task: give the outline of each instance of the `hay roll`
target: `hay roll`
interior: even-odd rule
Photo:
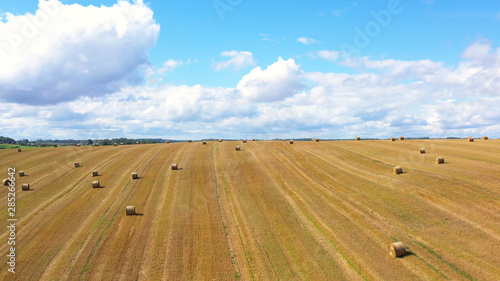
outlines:
[[[426,153],[425,148],[420,148],[419,151],[420,154],[425,154]]]
[[[30,189],[30,185],[28,184],[22,184],[22,190],[25,191],[29,190]]]
[[[241,149],[241,147],[240,146],[236,146],[235,149],[236,151],[240,151]]]
[[[137,172],[133,172],[132,174],[131,172],[131,176],[133,180],[135,179],[139,179],[139,177]]]
[[[487,136],[483,136],[482,139],[483,140],[488,140],[488,137]]]
[[[189,143],[193,142],[191,141],[193,140],[188,140]]]
[[[137,141],[136,144],[139,144],[141,142]]]
[[[404,136],[400,136],[399,139],[400,140],[404,140],[405,139]]]
[[[176,164],[172,164],[171,167],[172,170],[178,170],[178,165]]]
[[[318,137],[317,139],[316,137],[315,142],[319,142],[320,141]]]
[[[202,144],[205,145],[208,143],[205,141],[203,141]]]
[[[76,146],[79,147],[81,147],[81,144],[77,144]]]
[[[99,181],[93,181],[92,183],[92,187],[95,188],[99,188],[100,186],[100,185]]]
[[[401,167],[399,166],[397,166],[393,168],[394,175],[395,174],[401,174],[403,172]]]
[[[25,172],[23,171],[19,171],[19,175],[20,177],[24,177],[25,176]]]
[[[220,142],[223,142],[223,140],[221,139],[217,140]]]
[[[255,137],[254,139],[253,137],[252,141],[256,141]]]
[[[289,142],[290,144],[294,144],[294,140],[290,140]]]
[[[389,245],[389,254],[394,258],[403,256],[406,252],[406,248],[404,246],[402,242],[396,242]]]
[[[11,182],[9,179],[4,179],[3,181],[3,185],[6,186],[10,186]]]
[[[98,176],[98,172],[99,171],[95,170],[91,172],[91,176],[94,177]]]
[[[135,211],[135,206],[126,206],[126,215],[128,216],[136,214]]]
[[[243,141],[243,143],[247,143],[247,139],[243,139],[242,143]]]
[[[396,138],[395,137],[391,137],[390,140],[392,141],[396,141]]]
[[[121,142],[120,145],[123,145],[123,142]]]
[[[469,136],[468,139],[469,142],[474,142],[474,138],[471,136]]]
[[[360,140],[360,137],[356,137],[355,140],[358,141]]]
[[[79,163],[77,162],[76,162],[72,165],[76,168],[77,167],[80,167]]]
[[[436,164],[443,164],[444,162],[444,158],[442,157],[437,157],[436,160]]]
[[[112,144],[115,146],[118,146],[118,144],[116,143]]]
[[[21,148],[19,148],[18,147],[17,152],[21,152]]]

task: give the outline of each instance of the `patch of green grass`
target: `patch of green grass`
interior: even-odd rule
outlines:
[[[21,149],[36,148],[34,147],[26,146],[14,144],[0,144],[0,149],[14,149],[21,148]]]

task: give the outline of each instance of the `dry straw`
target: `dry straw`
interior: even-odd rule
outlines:
[[[436,160],[436,164],[443,164],[444,162],[444,158],[442,157],[437,157]]]
[[[139,179],[139,177],[137,172],[133,172],[132,174],[131,172],[131,176],[133,180],[135,179]]]
[[[126,214],[127,216],[132,215],[136,214],[135,213],[135,206],[126,206]]]
[[[488,140],[488,137],[487,136],[483,136],[482,139],[483,140]]]
[[[176,164],[172,164],[171,169],[174,170],[178,170],[178,165]]]
[[[401,174],[403,172],[401,167],[399,166],[395,166],[393,170],[394,174]]]
[[[402,242],[396,242],[389,245],[389,254],[394,258],[403,256],[406,252],[406,249]]]
[[[289,142],[290,144],[294,144],[294,140],[290,140]]]
[[[404,136],[400,136],[399,139],[400,140],[404,140],[405,139]]]
[[[3,181],[3,185],[5,186],[9,186],[11,183],[12,182],[8,179],[4,179]]]
[[[30,185],[28,184],[22,184],[22,190],[25,191],[29,190],[30,189]]]
[[[99,188],[100,186],[100,185],[99,181],[93,181],[92,183],[92,187],[95,188]]]
[[[77,162],[76,162],[72,165],[76,168],[77,167],[80,167],[79,163]]]
[[[395,137],[391,137],[390,139],[391,141],[395,141],[397,139]]]
[[[474,138],[471,136],[469,136],[468,139],[469,142],[474,142]]]
[[[425,154],[426,153],[425,148],[420,148],[419,151],[420,154]]]
[[[237,146],[235,147],[236,151],[240,151],[241,149],[241,147],[239,146]]]
[[[91,176],[94,177],[98,176],[98,172],[99,171],[95,170],[91,172]]]
[[[19,175],[20,177],[24,177],[25,176],[25,172],[23,171],[19,171]]]
[[[358,141],[360,140],[360,137],[356,137],[355,140]]]

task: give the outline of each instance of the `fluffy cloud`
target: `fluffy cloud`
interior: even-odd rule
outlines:
[[[214,64],[213,69],[217,71],[226,69],[231,68],[238,70],[245,68],[249,66],[255,66],[255,62],[253,56],[251,52],[243,51],[231,51],[223,51],[220,56],[229,57],[231,58],[224,61],[220,61]]]
[[[332,51],[324,50],[320,50],[315,53],[315,55],[321,58],[331,62],[336,61],[339,57],[340,56],[340,52],[338,51]]]
[[[210,137],[253,138],[319,137],[324,138],[352,138],[356,136],[377,137],[384,138],[397,135],[438,137],[457,136],[481,136],[500,137],[500,111],[496,110],[500,105],[500,51],[481,41],[474,43],[465,50],[463,56],[464,60],[452,68],[441,63],[426,60],[418,61],[374,60],[367,58],[358,58],[355,73],[306,72],[292,59],[284,60],[280,58],[265,69],[257,67],[242,77],[236,88],[160,85],[152,87],[142,86],[125,87],[114,93],[97,97],[84,97],[54,105],[35,106],[7,103],[0,110],[0,127],[5,135],[33,138],[72,138],[153,137],[195,139]]]
[[[140,68],[148,63],[147,52],[155,45],[159,31],[159,26],[153,18],[153,11],[140,0],[133,3],[121,1],[110,7],[81,6],[77,4],[64,5],[57,0],[40,0],[36,13],[16,16],[8,14],[4,22],[0,22],[0,60],[2,64],[0,71],[0,99],[8,102],[32,104],[50,104],[77,99],[82,96],[100,96],[117,91],[124,85],[138,83],[142,80]]]
[[[314,43],[318,43],[320,42],[312,38],[302,37],[301,37],[297,39],[297,41],[306,45],[312,44]]]
[[[284,60],[280,57],[277,62],[269,65],[267,69],[263,70],[259,67],[254,68],[251,72],[243,77],[238,84],[237,88],[246,100],[254,102],[271,102],[281,100],[294,95],[303,87],[300,78],[302,72],[299,65],[297,65],[293,59]]]

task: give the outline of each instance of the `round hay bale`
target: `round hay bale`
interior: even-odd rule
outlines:
[[[25,176],[25,172],[23,171],[19,171],[19,175],[20,177],[24,177]]]
[[[174,170],[178,170],[178,165],[176,164],[172,164],[171,169]]]
[[[101,145],[98,143],[94,146],[99,147]]]
[[[237,146],[235,147],[236,151],[240,151],[241,149],[241,147],[239,146]]]
[[[220,139],[217,141],[221,142],[224,140]]]
[[[126,214],[127,216],[134,215],[135,213],[135,206],[126,206]]]
[[[395,137],[391,137],[390,140],[392,141],[396,141],[396,138]]]
[[[118,146],[118,144],[116,143],[112,144],[115,146]]]
[[[437,157],[436,160],[436,164],[443,164],[444,162],[444,158],[442,157]]]
[[[99,171],[95,170],[91,172],[91,176],[94,177],[98,176],[98,172]]]
[[[80,147],[82,145],[80,144],[76,144],[77,147]]]
[[[420,148],[419,151],[420,154],[425,154],[426,153],[425,148]]]
[[[284,139],[282,139],[282,141],[287,141]]]
[[[395,166],[393,170],[394,174],[401,174],[403,172],[401,167],[399,166]]]
[[[80,167],[79,163],[77,162],[76,162],[72,165],[76,168],[77,167]]]
[[[188,140],[189,143],[193,142],[191,141],[193,140]]]
[[[18,147],[17,152],[21,152],[21,148],[19,148]]]
[[[253,137],[252,141],[256,141],[255,137],[254,139]]]
[[[99,181],[93,181],[92,183],[92,187],[95,188],[99,188],[100,186],[100,185]]]
[[[406,252],[406,248],[404,246],[402,242],[394,242],[396,243],[391,243],[389,246],[389,254],[394,258],[403,256]]]
[[[208,143],[205,141],[203,141],[202,144],[205,145]]]
[[[474,142],[474,138],[470,136],[468,138],[469,143],[470,142]]]
[[[399,139],[400,140],[404,140],[405,139],[404,136],[400,136]]]
[[[294,144],[294,140],[290,140],[289,142],[290,144]]]
[[[483,140],[488,140],[488,137],[487,136],[483,136],[482,139]]]
[[[3,181],[3,185],[6,186],[10,186],[11,182],[9,179],[4,179]]]
[[[170,143],[170,140],[167,140],[166,143]]]
[[[247,143],[247,140],[245,139],[244,138],[242,142],[244,143]]]
[[[25,191],[29,190],[30,189],[30,185],[28,184],[22,184],[22,190]]]
[[[137,141],[136,144],[139,144],[141,142]]]
[[[320,141],[318,137],[317,139],[316,137],[315,142],[319,142]]]
[[[123,145],[123,142],[121,142],[120,145]]]
[[[133,180],[135,179],[139,179],[139,177],[137,172],[133,172],[132,174],[131,172],[131,176]]]
[[[355,140],[358,141],[360,140],[360,137],[356,137]]]

